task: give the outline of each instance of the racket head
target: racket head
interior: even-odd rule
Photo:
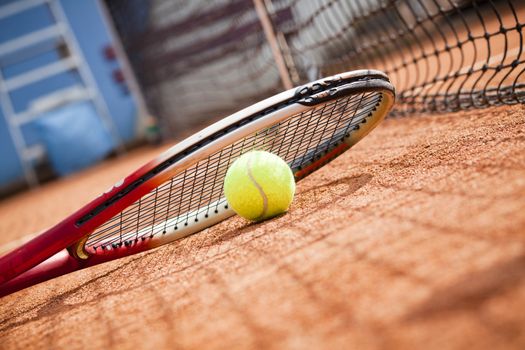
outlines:
[[[178,144],[125,178],[87,205],[57,225],[15,251],[0,258],[0,282],[8,280],[36,265],[65,248],[85,266],[144,251],[202,230],[234,214],[227,204],[222,192],[223,179],[229,164],[242,154],[255,149],[276,153],[288,162],[298,181],[332,160],[366,136],[386,115],[394,103],[395,92],[385,73],[372,70],[359,70],[325,78],[282,93],[248,107],[206,128]]]
[[[327,163],[354,145],[373,129],[386,115],[394,102],[394,89],[384,74],[376,71],[357,71],[319,80],[296,89],[290,90],[245,109],[207,128],[176,146],[161,157],[161,164],[180,158],[161,173],[141,185],[147,194],[102,224],[76,246],[76,252],[81,257],[112,254],[120,250],[148,249],[185,236],[212,225],[234,214],[228,206],[222,191],[223,179],[230,164],[242,154],[254,150],[265,150],[281,156],[290,166],[297,180],[301,179]],[[126,178],[122,186],[130,182]]]

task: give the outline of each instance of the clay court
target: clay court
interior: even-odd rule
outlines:
[[[158,249],[66,275],[3,298],[0,304],[0,349],[80,349],[269,348],[450,349],[523,349],[525,345],[525,146],[525,107],[519,105],[438,115],[388,119],[353,149],[298,184],[297,194],[289,213],[256,225],[235,217],[187,238]],[[0,202],[0,241],[3,251],[12,248],[30,232],[36,232],[55,223],[165,148],[144,148],[89,170]]]
[[[525,349],[525,172],[524,37],[525,7],[520,0],[447,0],[365,1],[233,0],[224,2],[155,0],[133,2],[104,0],[69,7],[70,23],[84,23],[90,5],[106,25],[118,63],[122,65],[122,81],[112,82],[133,96],[142,132],[121,155],[116,149],[109,159],[68,176],[45,179],[39,187],[24,173],[29,190],[0,199],[0,257],[22,245],[105,192],[110,198],[96,215],[102,216],[158,179],[157,187],[140,194],[153,209],[141,212],[141,199],[111,215],[113,236],[97,226],[92,236],[102,233],[99,241],[78,241],[89,263],[97,248],[126,249],[162,226],[195,225],[200,211],[181,211],[181,202],[198,201],[197,209],[220,206],[198,183],[199,167],[189,163],[180,174],[163,169],[133,188],[128,182],[129,174],[201,127],[284,90],[332,74],[364,68],[382,69],[396,88],[396,103],[390,116],[356,146],[298,183],[295,198],[288,212],[267,221],[252,223],[236,215],[197,233],[147,251],[54,278],[0,298],[0,349]],[[317,124],[335,124],[336,112],[325,120],[321,112],[310,135],[303,129],[280,128],[291,134],[305,133],[295,147],[304,142],[317,152],[321,144]],[[223,173],[206,164],[204,181],[222,196]],[[272,144],[290,139],[278,133],[280,123],[259,128],[253,135],[266,135]],[[173,179],[192,169],[190,185],[172,195]],[[165,141],[159,146],[146,145],[156,127]],[[19,267],[15,263],[0,265],[0,279]],[[39,0],[9,3],[7,14]],[[170,160],[193,153],[189,147],[170,154]],[[10,112],[0,78],[3,113]],[[255,124],[255,111],[243,117],[246,125]],[[279,109],[274,106],[256,112],[266,117]],[[75,222],[75,230],[60,233],[63,240],[88,220]],[[128,191],[121,197],[117,183],[122,178]],[[97,55],[109,53],[106,47],[92,45]],[[179,215],[170,211],[172,197],[178,204]],[[219,139],[238,132],[230,126]],[[104,96],[99,97],[116,104],[117,97]],[[230,150],[225,164],[237,156]],[[157,202],[157,192],[169,200]],[[0,41],[0,53],[8,47]],[[306,150],[295,159],[305,159]],[[137,223],[130,232],[129,221]]]

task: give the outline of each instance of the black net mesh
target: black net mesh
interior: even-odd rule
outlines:
[[[283,0],[293,11],[295,20],[279,27],[287,38],[288,48],[301,70],[301,76],[335,73],[356,68],[373,67],[385,71],[391,78],[398,91],[397,109],[407,112],[430,111],[446,111],[493,105],[517,103],[524,100],[525,58],[523,47],[524,1],[420,0],[366,0],[288,1]]]
[[[351,132],[359,129],[381,102],[384,96],[379,92],[367,92],[352,95],[325,103],[311,108],[306,111],[291,116],[277,123],[227,146],[180,173],[145,196],[97,229],[88,239],[86,246],[91,249],[109,249],[126,245],[132,245],[136,242],[182,228],[193,220],[211,215],[221,206],[227,206],[223,193],[223,183],[226,172],[230,164],[243,153],[253,150],[265,150],[278,155],[290,164],[295,173],[343,143],[343,139]]]
[[[524,102],[525,61],[523,29],[525,22],[525,0],[274,0],[265,2],[292,80],[296,85],[324,76],[355,69],[370,68],[383,70],[389,75],[398,92],[396,112],[401,113],[447,111]],[[280,79],[273,57],[251,0],[188,1],[144,0],[106,0],[151,107],[175,133],[180,129],[221,117],[282,90]]]
[[[180,134],[181,130],[198,128],[253,103],[282,91],[280,80],[271,52],[263,34],[251,0],[213,1],[136,1],[132,3],[125,1],[107,1],[109,7],[149,105],[155,115],[159,116],[172,135]],[[132,10],[147,12],[145,19],[134,27],[128,17],[118,18],[119,13]],[[281,13],[275,13],[276,21],[283,21]],[[139,26],[141,34],[136,34]]]

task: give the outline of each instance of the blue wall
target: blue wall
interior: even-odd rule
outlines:
[[[85,59],[90,67],[99,89],[107,104],[115,124],[122,138],[126,141],[132,140],[135,135],[136,113],[136,105],[131,95],[125,93],[122,87],[113,80],[112,71],[119,66],[119,62],[106,60],[103,54],[103,48],[111,42],[108,30],[103,21],[96,0],[61,0],[61,4],[79,44]],[[0,20],[0,44],[32,31],[43,28],[54,23],[45,6],[39,6],[7,19]],[[64,73],[15,91],[11,95],[16,111],[24,111],[28,106],[28,102],[36,97],[41,96],[77,83],[80,78],[74,73]],[[0,187],[23,178],[22,168],[7,128],[6,122],[0,109]],[[59,56],[57,52],[52,51],[3,70],[5,78],[15,76],[30,69],[45,65],[57,60]],[[31,130],[27,127],[24,131],[26,137],[30,143],[35,141],[35,136],[31,134]],[[0,6],[14,1],[0,0]]]

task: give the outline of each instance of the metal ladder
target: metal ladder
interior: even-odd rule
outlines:
[[[54,22],[52,25],[15,38],[0,45],[0,105],[24,172],[25,179],[28,185],[32,187],[39,185],[35,167],[36,160],[43,155],[42,148],[37,146],[28,146],[22,131],[23,126],[39,117],[43,112],[29,109],[21,112],[16,112],[11,98],[11,92],[42,80],[65,72],[77,71],[83,91],[75,95],[74,101],[85,100],[92,102],[105,128],[110,132],[119,153],[123,151],[124,147],[120,136],[114,124],[105,101],[100,94],[91,71],[84,58],[61,6],[59,0],[19,0],[0,7],[0,21],[39,6],[46,6],[49,10]],[[25,59],[39,55],[50,43],[47,50],[58,49],[62,44],[66,49],[67,55],[54,62],[7,79],[3,77],[2,67],[16,63],[19,59]]]

